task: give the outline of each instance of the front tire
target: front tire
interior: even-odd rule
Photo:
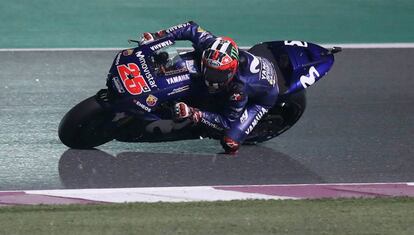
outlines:
[[[74,106],[63,118],[60,123],[58,132],[61,142],[70,148],[83,149],[89,149],[106,143],[114,139],[115,131],[111,122],[114,116],[112,112],[105,110],[97,101],[95,95]]]
[[[304,112],[306,107],[306,94],[305,90],[298,92],[281,98],[273,108],[269,110],[269,113],[263,117],[263,118],[253,130],[251,134],[247,138],[244,143],[247,144],[253,144],[266,141],[275,137],[281,134],[286,131],[294,125],[300,118]]]

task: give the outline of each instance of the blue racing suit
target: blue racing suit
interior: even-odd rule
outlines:
[[[277,76],[273,64],[266,59],[261,57],[255,56],[248,52],[243,50],[239,50],[239,66],[238,71],[225,92],[226,104],[221,113],[216,113],[205,111],[201,111],[201,123],[207,126],[224,132],[225,136],[230,138],[238,143],[242,143],[259,121],[269,110],[276,102],[279,91],[277,83]],[[164,33],[175,40],[187,40],[191,41],[196,52],[200,54],[212,44],[218,38],[206,31],[193,22],[189,22],[168,28]]]

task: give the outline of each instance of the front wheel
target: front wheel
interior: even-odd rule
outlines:
[[[299,119],[302,115],[306,107],[306,95],[305,90],[298,92],[281,98],[273,108],[269,110],[268,114],[263,117],[247,138],[244,144],[254,144],[259,142],[263,142],[273,138],[281,134],[287,130],[295,124]]]
[[[71,148],[82,149],[86,149],[95,147],[101,145],[114,139],[115,131],[112,122],[114,115],[113,113],[104,109],[97,101],[95,95],[74,106],[63,118],[60,123],[58,133],[62,143]]]

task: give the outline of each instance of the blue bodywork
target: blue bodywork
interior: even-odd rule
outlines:
[[[107,81],[108,90],[116,97],[116,105],[111,106],[115,112],[129,112],[146,121],[165,119],[171,119],[171,112],[161,108],[163,104],[183,99],[193,94],[202,93],[203,89],[195,80],[199,71],[195,58],[188,56],[170,55],[166,56],[165,52],[175,41],[168,37],[134,48],[122,51],[117,54],[110,69]],[[334,62],[334,57],[329,50],[315,44],[299,41],[274,41],[257,44],[248,51],[254,55],[265,57],[278,66],[280,70],[278,74],[279,87],[286,87],[280,91],[280,97],[285,97],[300,91],[313,84],[324,76],[330,69]],[[135,82],[143,78],[145,82],[140,94],[133,94],[127,91],[143,84]],[[119,66],[124,67],[128,66],[125,73],[120,74]],[[139,73],[142,78],[139,77],[132,67],[136,65],[139,69]],[[122,76],[126,76],[133,81],[122,80]]]

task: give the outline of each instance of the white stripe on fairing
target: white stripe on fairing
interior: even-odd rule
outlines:
[[[214,189],[213,187],[203,186],[195,186],[193,187],[168,187],[146,188],[125,188],[103,189],[88,189],[66,190],[35,190],[25,191],[25,193],[30,194],[43,195],[61,197],[82,199],[103,202],[119,203],[128,202],[179,202],[202,201],[225,201],[236,200],[259,199],[298,199],[293,197],[277,196],[273,196],[256,193],[247,193]]]
[[[351,49],[365,49],[398,48],[414,48],[414,43],[374,43],[352,44],[348,44],[339,43],[335,44],[320,44],[321,46],[326,47],[333,47],[333,46]],[[126,49],[127,47],[123,48],[0,48],[0,52],[18,52],[20,51],[25,52],[48,51],[117,51]],[[175,47],[179,50],[191,50],[191,47]],[[239,47],[242,49],[248,49],[251,47]]]

